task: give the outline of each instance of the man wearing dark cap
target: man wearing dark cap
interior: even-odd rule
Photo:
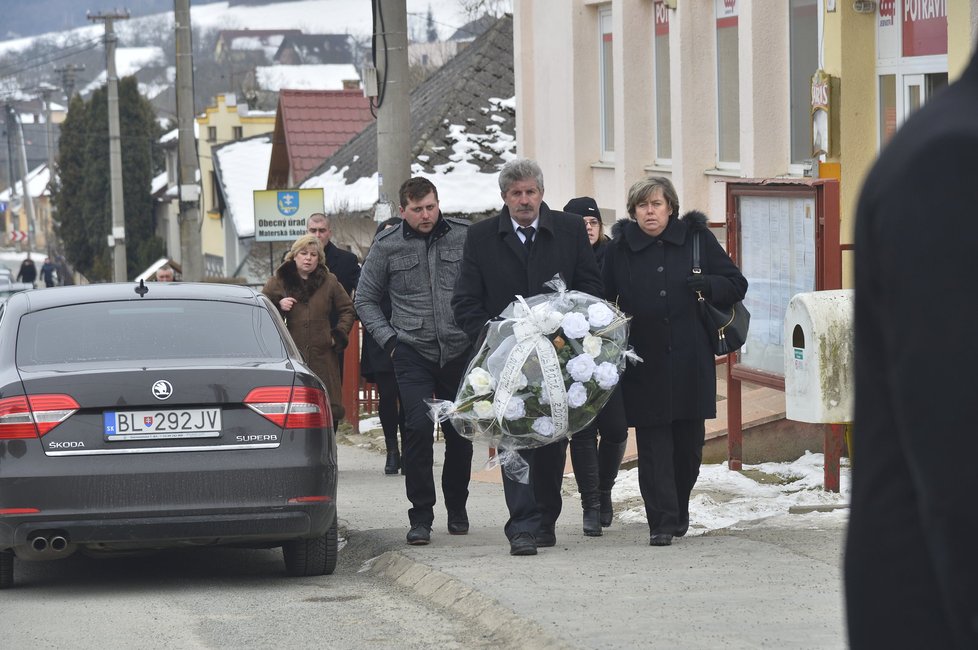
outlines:
[[[627,426],[620,388],[616,388],[608,402],[591,425],[571,438],[570,447],[572,464],[580,495],[583,511],[583,533],[588,536],[602,536],[602,527],[610,526],[613,520],[613,508],[611,494],[625,450],[627,437]],[[596,202],[593,198],[585,196],[571,199],[564,207],[563,212],[581,215],[587,230],[588,238],[601,268],[608,239],[604,236],[601,215]],[[598,442],[599,430],[601,435],[600,446]]]

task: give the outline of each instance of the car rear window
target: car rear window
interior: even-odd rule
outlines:
[[[17,337],[17,366],[24,367],[45,365],[117,361],[216,358],[236,358],[262,360],[281,360],[287,356],[284,344],[269,312],[258,306],[227,302],[191,300],[145,300],[67,305],[33,312],[22,317]]]

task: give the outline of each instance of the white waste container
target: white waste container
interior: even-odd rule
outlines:
[[[853,355],[854,346],[853,327],[853,290],[829,290],[796,294],[789,302],[784,321],[786,417],[792,420],[810,423],[852,423],[854,402]]]

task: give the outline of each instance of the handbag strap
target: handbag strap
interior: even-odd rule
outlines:
[[[692,254],[693,258],[692,263],[692,273],[697,276],[703,272],[700,266],[700,230],[694,230],[692,234],[693,235],[692,244]],[[698,301],[702,303],[706,300],[700,291],[696,291]]]

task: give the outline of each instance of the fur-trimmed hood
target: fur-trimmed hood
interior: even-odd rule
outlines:
[[[276,270],[275,275],[281,282],[288,296],[296,298],[299,302],[307,303],[312,295],[325,284],[329,273],[321,263],[310,275],[308,279],[303,280],[299,274],[294,259],[284,263]]]

